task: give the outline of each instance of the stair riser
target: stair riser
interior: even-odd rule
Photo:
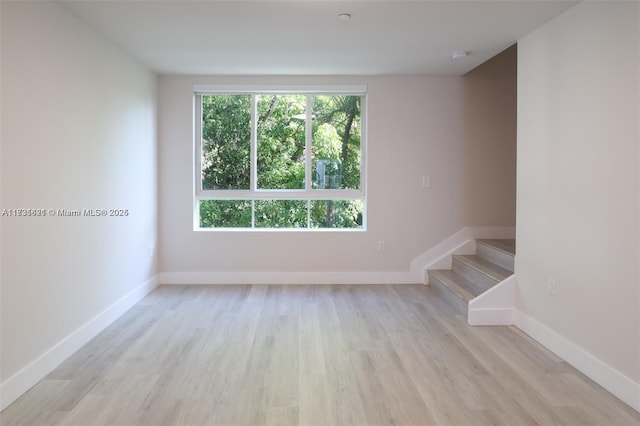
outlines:
[[[478,271],[474,268],[466,264],[458,259],[454,258],[452,270],[467,279],[474,282],[481,288],[485,291],[495,285],[498,281],[493,279]]]
[[[430,275],[429,280],[429,285],[439,294],[444,298],[446,302],[458,312],[466,317],[468,310],[468,303],[464,300],[459,297],[450,289],[445,285],[437,278]]]
[[[514,271],[514,256],[486,245],[481,244],[477,244],[476,252],[477,256],[496,264],[512,272]]]

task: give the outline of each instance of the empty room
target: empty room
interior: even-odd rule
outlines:
[[[382,1],[0,0],[0,425],[640,425],[640,3],[635,1],[450,0]]]

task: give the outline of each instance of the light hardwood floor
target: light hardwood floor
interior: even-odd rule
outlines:
[[[359,286],[161,286],[0,414],[0,424],[7,425],[298,425],[494,425],[565,424],[640,425],[640,415],[513,327],[470,327],[427,286]]]

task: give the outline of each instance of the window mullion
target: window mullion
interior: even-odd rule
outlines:
[[[255,200],[251,200],[251,228],[255,228]]]
[[[305,190],[310,191],[312,187],[312,131],[313,125],[312,120],[313,114],[312,95],[306,95],[306,109],[305,132]]]
[[[193,180],[194,199],[193,208],[193,221],[194,229],[198,229],[200,224],[200,200],[198,196],[202,189],[202,136],[203,119],[202,114],[202,96],[196,93],[194,101],[195,103],[194,107],[195,129],[194,128],[195,135],[193,155],[194,155],[195,164]]]
[[[258,95],[252,94],[251,97],[251,141],[250,164],[250,182],[251,192],[255,192],[257,188],[257,127],[258,123],[257,104]],[[251,228],[255,228],[255,199],[251,199]]]
[[[195,121],[195,137],[194,156],[196,166],[194,172],[194,186],[195,194],[199,194],[202,190],[202,120],[202,95],[195,95],[195,117],[198,117]]]
[[[360,151],[361,155],[360,162],[360,168],[361,172],[360,177],[360,190],[366,193],[366,184],[367,162],[367,146],[366,142],[368,137],[367,133],[367,104],[366,99],[363,95],[361,98],[360,120],[361,126],[361,140]]]

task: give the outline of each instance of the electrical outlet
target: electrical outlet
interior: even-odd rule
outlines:
[[[382,240],[381,239],[378,243],[378,251],[382,252],[385,251],[385,242]]]
[[[547,290],[549,295],[555,297],[557,294],[558,287],[558,283],[556,279],[550,278],[548,282]]]
[[[431,186],[431,177],[429,176],[423,176],[422,179],[422,187],[425,188],[430,188]]]

